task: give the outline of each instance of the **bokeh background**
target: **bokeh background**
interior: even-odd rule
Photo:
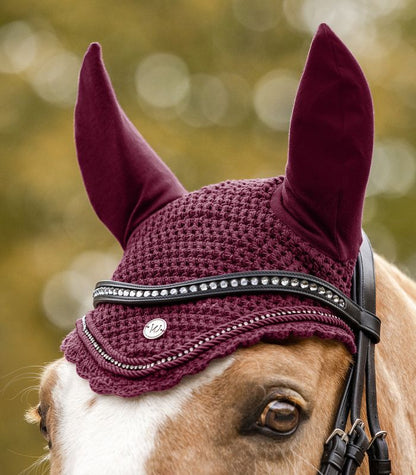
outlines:
[[[0,473],[7,474],[23,473],[45,451],[37,428],[25,425],[22,414],[29,405],[36,403],[36,376],[42,364],[60,356],[58,344],[77,319],[91,306],[91,290],[97,280],[110,277],[122,252],[91,210],[77,167],[73,141],[73,112],[80,62],[89,42],[99,41],[120,102],[136,126],[189,190],[229,178],[265,177],[284,173],[287,145],[287,133],[292,104],[313,32],[321,21],[328,22],[358,58],[369,81],[375,104],[376,134],[374,161],[366,203],[364,225],[376,250],[416,277],[416,4],[409,0],[216,0],[182,1],[43,0],[39,2],[2,0],[0,8],[0,226]]]

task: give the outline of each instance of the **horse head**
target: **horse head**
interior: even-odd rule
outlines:
[[[47,366],[42,379],[39,408],[33,413],[50,445],[51,472],[57,474],[148,474],[317,473],[325,442],[331,434],[349,370],[360,343],[354,323],[344,318],[351,294],[353,274],[362,239],[361,218],[373,147],[373,109],[369,89],[360,67],[346,47],[326,25],[321,25],[313,40],[296,97],[290,126],[288,159],[285,176],[262,179],[228,181],[188,192],[133,126],[117,102],[97,44],[90,45],[81,70],[75,118],[76,145],[82,175],[93,209],[125,250],[111,281],[99,282],[94,293],[95,308],[82,318],[61,345],[65,357]],[[414,284],[377,256],[377,286],[389,288],[389,278],[402,283],[391,288],[388,302],[385,289],[379,292],[378,311],[388,334],[393,326],[394,307],[400,306],[408,326],[416,292]],[[386,416],[389,406],[380,402],[381,420],[391,434],[396,452],[400,437]],[[379,384],[390,403],[395,399],[384,382],[394,367],[387,360]],[[388,335],[380,350],[382,356],[391,351]],[[402,327],[399,337],[409,340],[408,328]],[[397,389],[406,392],[406,383],[397,381]],[[407,460],[415,460],[414,448]]]

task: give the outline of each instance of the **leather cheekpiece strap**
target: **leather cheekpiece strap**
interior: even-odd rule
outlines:
[[[346,447],[343,461],[339,460],[341,453],[340,448],[333,443],[330,447],[327,441],[321,463],[320,473],[327,475],[354,475],[364,459],[364,454],[368,454],[371,475],[388,475],[392,472],[385,437],[386,433],[380,430],[378,418],[375,373],[375,363],[374,352],[376,340],[370,339],[368,333],[360,330],[357,335],[357,352],[350,370],[344,391],[337,414],[333,434],[345,434],[342,439]],[[374,315],[376,311],[374,262],[371,246],[367,237],[363,232],[363,241],[357,261],[353,279],[352,292],[352,300],[369,314]],[[364,429],[364,423],[360,420],[363,391],[366,386],[366,400],[367,418],[372,439],[369,441]],[[351,417],[352,429],[347,435],[345,431],[348,413]],[[329,463],[333,459],[337,460],[336,466]],[[334,456],[327,451],[334,450]]]

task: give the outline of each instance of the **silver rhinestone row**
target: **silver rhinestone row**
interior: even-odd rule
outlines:
[[[107,354],[97,342],[92,334],[88,330],[86,322],[86,316],[82,316],[82,324],[84,333],[96,351],[107,361],[115,366],[125,369],[135,371],[145,370],[162,365],[168,362],[184,357],[202,345],[223,335],[234,331],[240,328],[245,327],[256,322],[279,316],[295,315],[299,314],[310,315],[316,315],[335,318],[339,318],[331,314],[313,310],[302,310],[294,311],[283,311],[257,316],[243,322],[229,326],[200,340],[196,343],[179,353],[142,365],[133,365],[122,363]]]
[[[154,288],[147,290],[135,290],[119,287],[98,287],[93,294],[94,298],[102,296],[109,296],[139,298],[150,298],[148,299],[179,295],[192,294],[200,291],[202,292],[210,290],[233,288],[240,288],[249,286],[253,287],[258,286],[273,286],[287,288],[300,288],[319,295],[326,300],[335,304],[341,308],[345,308],[346,304],[345,300],[336,293],[329,289],[310,281],[303,279],[284,277],[280,278],[276,276],[245,277],[239,278],[226,279],[219,281],[211,281],[198,284],[184,285],[167,289],[166,288],[158,289]]]

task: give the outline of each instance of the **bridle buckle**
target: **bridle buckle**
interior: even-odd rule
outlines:
[[[385,431],[381,430],[383,431],[378,431],[373,437],[370,442],[368,449],[369,450],[370,450],[372,446],[376,441],[376,440],[380,438],[384,440],[387,436],[388,435],[387,431]]]
[[[349,437],[351,437],[354,433],[357,427],[359,427],[362,429],[364,429],[365,425],[363,421],[360,419],[356,419],[351,428],[348,434]]]
[[[325,443],[327,445],[335,436],[339,436],[343,442],[348,443],[349,439],[349,434],[348,434],[343,430],[339,428],[335,428],[328,438]]]

